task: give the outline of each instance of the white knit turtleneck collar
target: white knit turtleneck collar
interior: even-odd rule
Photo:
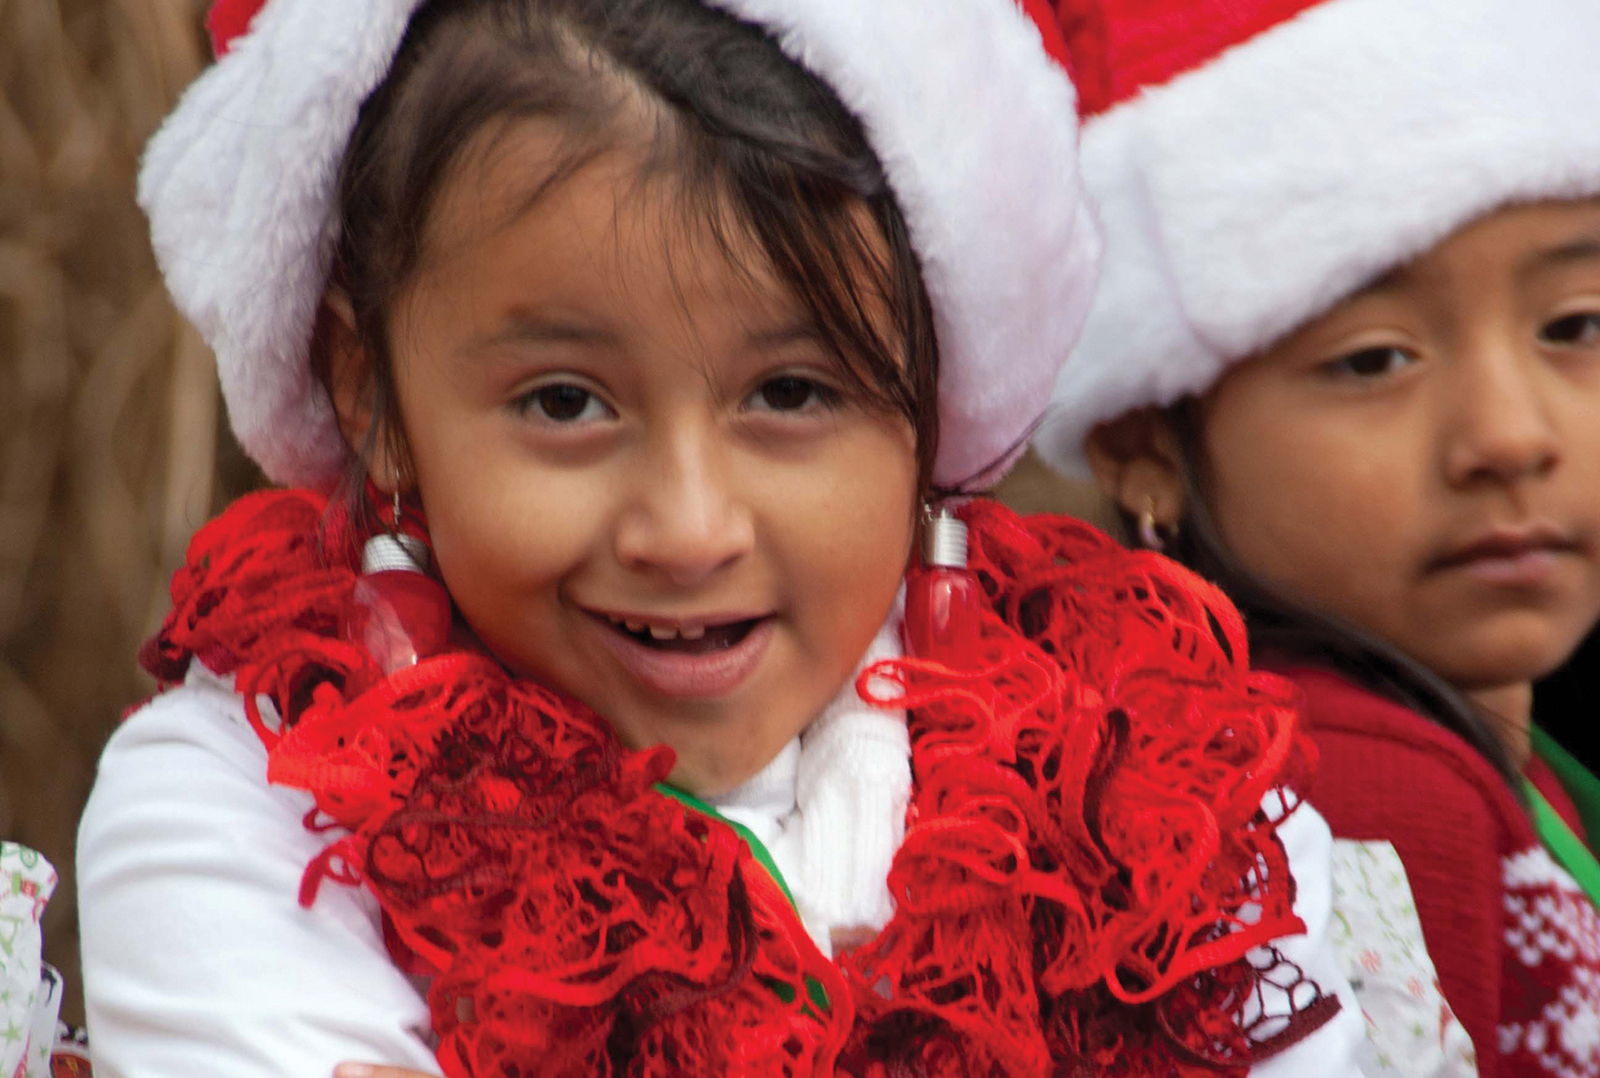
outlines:
[[[776,841],[784,823],[797,808],[796,789],[802,746],[801,738],[797,736],[788,743],[766,767],[741,785],[726,793],[708,800],[722,815],[746,827],[764,844],[770,846]],[[787,878],[787,867],[779,865]]]
[[[911,787],[909,736],[904,712],[873,707],[858,698],[853,675],[835,698],[805,730],[749,781],[709,802],[726,817],[748,828],[768,849],[793,894],[803,923],[824,954],[832,955],[835,940],[881,930],[894,913],[887,883],[888,871],[901,842]],[[898,600],[857,669],[900,655],[901,604]]]

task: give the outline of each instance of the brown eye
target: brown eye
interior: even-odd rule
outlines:
[[[837,391],[826,385],[804,377],[787,375],[768,379],[759,386],[752,398],[752,404],[759,409],[777,412],[799,412],[821,407],[830,407],[838,402],[839,395]]]
[[[559,420],[570,420],[582,415],[592,395],[574,386],[566,385],[560,385],[543,388],[538,395],[539,407],[548,418]]]
[[[523,413],[554,423],[567,424],[603,418],[609,411],[595,394],[580,386],[569,383],[552,383],[534,389],[519,400],[518,406]]]
[[[805,406],[811,399],[814,389],[813,383],[795,377],[783,377],[769,380],[761,386],[760,393],[763,403],[774,410],[784,411],[797,410]]]
[[[1559,318],[1545,325],[1540,332],[1541,339],[1547,343],[1580,346],[1600,344],[1600,314],[1580,313]]]
[[[1325,365],[1325,369],[1332,375],[1365,379],[1378,377],[1396,372],[1415,361],[1414,357],[1399,348],[1387,347],[1376,347],[1355,352],[1332,361]]]

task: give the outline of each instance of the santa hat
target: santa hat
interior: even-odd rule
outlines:
[[[1100,285],[1081,339],[1056,383],[1053,406],[1035,442],[1043,458],[1063,470],[1082,473],[1082,443],[1093,425],[1141,405],[1165,405],[1209,387],[1230,364],[1271,344],[1381,274],[1425,252],[1471,220],[1508,203],[1600,193],[1600,1],[1577,0],[1056,0],[1069,35],[1084,113],[1080,162],[1106,245]]]
[[[1092,288],[1098,244],[1078,190],[1074,91],[1059,61],[1064,43],[1042,0],[705,0],[768,31],[786,54],[828,82],[863,123],[908,223],[933,306],[942,367],[938,394],[942,434],[934,480],[948,485],[982,472],[1030,432],[1082,320]],[[192,85],[147,149],[138,190],[169,291],[215,352],[230,418],[242,445],[274,481],[326,486],[349,459],[329,401],[307,364],[310,337],[337,235],[336,176],[360,106],[386,75],[418,0],[220,0],[209,21],[220,60]]]

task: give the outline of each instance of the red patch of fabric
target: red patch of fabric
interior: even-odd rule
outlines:
[[[265,4],[266,0],[216,0],[208,12],[205,22],[215,57],[220,58],[225,55],[234,40],[248,29],[250,23]]]
[[[913,796],[907,833],[888,880],[898,909],[883,933],[832,962],[817,950],[781,892],[734,833],[653,789],[672,767],[671,750],[625,751],[602,719],[575,701],[508,674],[486,654],[459,647],[387,676],[334,628],[357,580],[349,542],[318,542],[341,528],[314,494],[284,491],[246,497],[198,534],[173,585],[174,612],[143,654],[151,671],[170,681],[195,657],[234,677],[252,723],[269,752],[267,780],[311,791],[318,807],[306,826],[347,830],[307,867],[300,898],[309,905],[324,881],[369,888],[380,903],[397,963],[432,977],[428,996],[441,1066],[453,1078],[517,1075],[1053,1075],[1234,1075],[1318,1027],[1338,1002],[1303,984],[1298,1012],[1246,1023],[1266,984],[1300,984],[1300,972],[1257,946],[1303,929],[1292,911],[1294,888],[1275,829],[1285,814],[1260,808],[1270,789],[1299,783],[1311,762],[1288,683],[1247,669],[1240,619],[1216,591],[1155,554],[1131,553],[1070,518],[1023,519],[986,502],[966,507],[975,569],[986,592],[981,662],[965,670],[907,658],[874,666],[857,683],[865,698],[911,709]],[[280,721],[256,706],[261,695],[273,700]]]
[[[1049,0],[1017,0],[1020,7],[1038,28],[1046,51],[1057,63],[1070,70],[1071,66],[1067,43],[1063,35],[1060,24],[1052,12]]]
[[[1319,0],[1052,0],[1071,54],[1071,68],[1078,82],[1081,116],[1093,117],[1149,88],[1160,86],[1209,62],[1227,51],[1293,18],[1314,5]]]

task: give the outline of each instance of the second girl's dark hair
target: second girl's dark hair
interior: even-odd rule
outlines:
[[[1518,773],[1507,750],[1476,705],[1431,670],[1376,635],[1264,581],[1241,564],[1229,549],[1209,509],[1209,494],[1198,402],[1188,397],[1163,412],[1178,445],[1184,490],[1185,517],[1163,551],[1224,591],[1245,618],[1253,658],[1270,657],[1279,663],[1301,661],[1331,668],[1364,687],[1429,718],[1460,736],[1489,761],[1520,797]]]
[[[441,188],[479,135],[524,118],[555,120],[567,138],[550,174],[529,177],[529,199],[626,138],[621,120],[642,116],[655,125],[640,176],[670,175],[684,224],[707,224],[730,256],[746,235],[808,313],[842,374],[868,402],[908,421],[916,436],[919,491],[928,492],[938,443],[938,359],[932,309],[905,219],[862,127],[829,85],[786,57],[767,33],[696,0],[427,0],[413,17],[389,73],[363,106],[343,161],[338,190],[340,229],[330,279],[350,300],[358,341],[373,360],[369,388],[375,422],[346,483],[356,491],[379,436],[403,452],[391,363],[388,312],[423,257],[426,225]],[[319,375],[329,381],[328,356],[314,349]]]

